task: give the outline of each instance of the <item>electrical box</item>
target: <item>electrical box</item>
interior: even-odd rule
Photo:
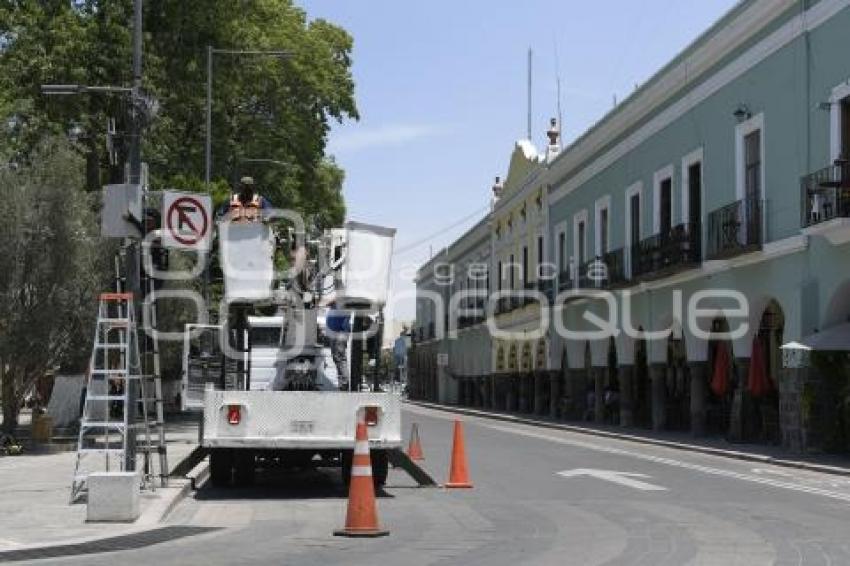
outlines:
[[[107,237],[141,237],[140,231],[137,226],[127,218],[135,218],[139,223],[143,222],[142,209],[142,186],[134,184],[116,184],[103,186],[102,198],[103,206],[101,213],[101,235]]]

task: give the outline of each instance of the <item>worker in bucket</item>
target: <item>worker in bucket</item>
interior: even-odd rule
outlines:
[[[246,176],[241,178],[238,187],[238,191],[233,193],[228,204],[221,211],[222,216],[233,222],[253,222],[263,219],[262,211],[270,209],[271,206],[267,199],[257,193],[255,189],[254,178]]]

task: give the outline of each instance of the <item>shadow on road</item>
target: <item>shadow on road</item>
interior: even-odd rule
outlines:
[[[349,489],[343,485],[339,470],[327,468],[287,469],[272,468],[257,470],[255,484],[249,487],[235,487],[221,488],[213,487],[209,481],[195,493],[194,498],[199,501],[252,500],[298,500],[321,499],[347,499]],[[377,498],[393,498],[394,496],[379,488],[376,492]]]

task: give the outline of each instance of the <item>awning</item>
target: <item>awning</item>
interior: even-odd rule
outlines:
[[[845,322],[812,334],[799,341],[801,345],[816,351],[850,351],[850,322]]]

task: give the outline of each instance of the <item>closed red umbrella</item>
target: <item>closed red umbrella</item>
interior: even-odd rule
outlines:
[[[753,342],[748,378],[748,389],[754,397],[760,397],[770,392],[773,386],[770,379],[767,375],[765,354],[762,342],[758,337]]]
[[[710,387],[712,391],[716,396],[720,397],[724,396],[728,389],[729,381],[728,377],[729,363],[729,356],[724,342],[718,343],[714,361],[714,367]]]

